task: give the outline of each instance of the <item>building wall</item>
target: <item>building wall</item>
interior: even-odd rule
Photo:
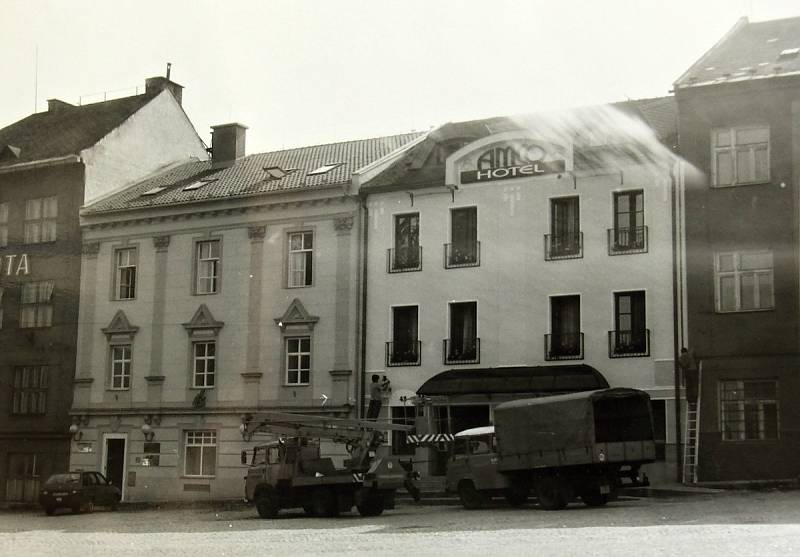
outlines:
[[[2,300],[2,325],[0,329],[0,454],[0,500],[19,499],[18,487],[8,485],[10,465],[12,476],[17,476],[20,454],[36,458],[34,478],[45,478],[51,473],[66,468],[68,451],[68,412],[72,397],[76,341],[81,243],[79,226],[76,218],[83,196],[83,167],[80,163],[55,166],[0,174],[0,203],[9,203],[8,245],[0,248],[0,287],[4,289]],[[46,413],[25,415],[11,413],[15,370],[21,366],[47,366]],[[20,328],[20,304],[22,287],[25,283],[54,280],[52,326],[37,328]],[[58,211],[55,242],[24,244],[24,223],[27,199],[57,196]],[[27,270],[19,268],[23,254],[27,256]],[[32,479],[27,491],[31,490],[36,480]]]
[[[355,330],[358,234],[354,225],[357,206],[337,193],[339,189],[327,192],[299,194],[245,202],[219,202],[202,207],[169,208],[155,213],[123,215],[132,222],[113,227],[99,223],[122,218],[118,215],[86,219],[84,242],[95,246],[96,254],[83,258],[82,307],[74,415],[85,418],[83,439],[72,444],[72,465],[103,469],[103,434],[128,433],[126,499],[131,500],[214,498],[237,498],[243,496],[243,472],[239,452],[259,441],[244,443],[238,429],[243,415],[265,409],[303,410],[347,415],[357,399]],[[202,303],[216,320],[225,324],[218,329],[216,387],[206,390],[206,404],[201,409],[192,406],[199,391],[191,386],[191,342],[184,324],[190,322]],[[283,319],[286,332],[300,326],[284,316],[296,298],[313,318],[311,382],[307,387],[286,385],[282,328],[276,323]],[[122,391],[108,389],[109,343],[102,329],[108,327],[117,312],[123,310],[131,325],[139,328],[134,337],[131,389]],[[209,429],[217,432],[216,477],[197,480],[183,477],[185,430]],[[222,239],[221,288],[219,294],[199,295],[192,294],[194,241],[210,237]],[[286,288],[287,233],[302,230],[314,231],[314,277],[312,287]],[[126,244],[139,246],[138,290],[135,300],[111,300],[114,248]],[[161,462],[158,468],[141,465],[144,417],[151,414],[159,417],[161,424],[154,426],[156,442],[161,442]],[[181,485],[193,483],[186,491]]]
[[[796,477],[800,471],[795,455],[800,448],[800,417],[794,405],[798,390],[797,376],[800,326],[798,290],[798,236],[797,135],[799,130],[796,103],[799,81],[791,77],[678,91],[682,155],[698,169],[687,181],[686,194],[687,278],[689,340],[697,358],[702,360],[699,481],[751,480]],[[748,249],[768,249],[773,252],[774,308],[755,312],[717,313],[715,302],[714,253]],[[778,380],[779,440],[723,441],[719,392],[719,380],[760,379]],[[766,123],[770,129],[770,181],[762,184],[720,188],[711,187],[711,129]]]
[[[168,90],[164,90],[119,126],[91,147],[81,153],[86,169],[85,203],[90,203],[103,195],[130,184],[172,163],[194,157],[203,160],[207,158],[205,147],[191,123],[179,104]]]
[[[578,294],[581,298],[581,330],[585,336],[584,362],[600,370],[612,387],[633,387],[647,390],[653,399],[665,400],[666,441],[674,444],[674,409],[671,192],[670,170],[622,163],[608,174],[578,177],[576,181],[568,174],[460,185],[453,194],[441,185],[413,191],[413,197],[398,184],[397,191],[368,194],[369,223],[366,374],[386,375],[393,386],[389,406],[404,406],[403,397],[413,396],[425,381],[448,368],[461,368],[574,363],[567,361],[545,361],[544,336],[550,332],[550,295]],[[608,332],[614,329],[614,291],[645,290],[647,325],[651,332],[649,357],[609,358]],[[645,223],[649,230],[648,253],[609,256],[606,230],[613,227],[613,191],[644,189]],[[563,196],[580,197],[580,223],[584,245],[582,258],[546,262],[544,235],[550,233],[550,199]],[[443,364],[443,340],[448,337],[449,302],[477,301],[477,335],[480,339],[480,364],[467,365]],[[385,343],[392,340],[392,306],[416,304],[419,308],[419,339],[423,342],[420,367],[386,367]],[[450,208],[477,206],[480,266],[448,269],[444,267],[444,244],[450,241]],[[420,213],[421,272],[387,273],[387,249],[394,247],[394,214]]]

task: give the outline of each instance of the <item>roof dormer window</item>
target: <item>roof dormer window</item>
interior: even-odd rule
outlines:
[[[338,167],[344,163],[332,163],[323,165],[308,173],[309,176],[316,175],[320,175],[325,174]]]
[[[217,181],[216,179],[211,179],[209,180],[199,180],[191,183],[184,187],[182,191],[193,191],[199,189],[204,186],[210,183]]]
[[[142,193],[141,196],[148,196],[155,195],[167,189],[166,187],[162,186],[158,186],[150,189]]]

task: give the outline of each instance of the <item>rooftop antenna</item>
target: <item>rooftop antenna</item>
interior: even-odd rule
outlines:
[[[166,75],[166,79],[169,80],[170,80],[171,68],[171,63],[168,62],[167,64]]]

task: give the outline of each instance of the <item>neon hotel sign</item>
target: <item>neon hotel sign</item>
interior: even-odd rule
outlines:
[[[563,173],[565,169],[565,160],[543,160],[546,154],[541,146],[534,144],[516,144],[505,146],[496,146],[482,153],[477,159],[477,170],[462,171],[460,175],[461,183],[472,183],[486,181],[499,180],[559,173]]]
[[[12,276],[27,275],[30,273],[28,255],[24,253],[20,255],[16,254],[0,255],[0,276]]]

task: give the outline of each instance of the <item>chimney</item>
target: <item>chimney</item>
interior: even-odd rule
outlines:
[[[247,127],[239,123],[231,123],[220,125],[212,126],[212,168],[219,168],[231,166],[237,160],[245,155],[245,140]]]
[[[48,112],[53,113],[59,113],[70,108],[74,108],[74,105],[68,103],[57,99],[47,99],[48,107]]]
[[[165,77],[159,76],[155,77],[147,78],[145,82],[145,94],[154,96],[156,95],[165,89],[169,89],[179,104],[182,104],[182,94],[183,86],[176,83]]]

